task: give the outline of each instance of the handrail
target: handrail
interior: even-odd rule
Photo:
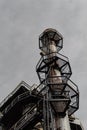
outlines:
[[[46,83],[47,85],[51,84],[52,85],[52,81],[48,79],[52,78],[54,80],[58,79],[56,78],[61,78],[62,82],[57,81],[59,82],[55,81],[55,83],[53,83],[53,85],[57,85],[56,84],[60,85],[64,84],[69,86],[68,87],[76,93],[79,94],[79,91],[77,85],[65,76],[53,76],[51,77],[47,77],[46,80],[42,80],[44,81],[35,88],[38,92],[37,94],[41,92],[42,92],[42,89],[43,91],[46,87]]]
[[[73,91],[77,92],[78,94],[79,92],[78,87],[74,82],[69,79],[67,85],[68,83],[69,87],[73,89]]]
[[[18,84],[18,85],[6,98],[0,103],[0,107],[12,96],[14,96],[12,95],[16,92],[14,91],[17,91],[18,88],[22,86],[22,85],[26,87],[30,90],[30,88],[28,87],[30,87],[26,82],[22,81],[20,82],[22,83]]]
[[[65,61],[69,62],[69,61],[68,57],[65,56],[57,52],[55,52],[57,53],[53,52],[42,56],[39,61],[37,65],[36,64],[36,69],[37,69],[39,65],[40,65],[43,60],[48,59],[49,59],[48,56],[51,55],[52,55],[51,59],[52,58],[56,56],[60,59],[64,60]]]
[[[36,105],[34,106],[21,117],[9,130],[15,130],[20,128],[22,124],[23,127],[23,122],[24,124],[26,120],[27,121],[34,116],[37,112],[35,109],[36,109]],[[18,127],[18,128],[17,129],[17,127]]]
[[[7,112],[19,101],[24,97],[27,96],[29,96],[30,92],[28,91],[24,93],[19,95],[6,107],[2,112],[3,114]]]

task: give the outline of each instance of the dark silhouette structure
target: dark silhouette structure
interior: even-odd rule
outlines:
[[[39,40],[39,47],[41,50],[41,57],[36,67],[36,71],[38,75],[40,81],[40,85],[36,85],[30,86],[26,83],[23,81],[19,84],[13,92],[3,101],[2,102],[0,106],[0,123],[1,129],[6,130],[83,130],[82,126],[79,120],[72,115],[78,110],[79,106],[79,91],[77,85],[70,80],[70,76],[72,75],[71,67],[69,61],[67,57],[59,53],[59,52],[63,47],[63,38],[61,34],[55,30],[53,29],[47,29],[40,35]]]

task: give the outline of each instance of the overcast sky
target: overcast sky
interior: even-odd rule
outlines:
[[[60,53],[64,54],[65,56],[69,57],[71,66],[72,68],[73,74],[71,78],[78,86],[80,91],[80,108],[78,112],[76,112],[77,117],[81,119],[83,124],[85,128],[85,130],[87,129],[87,100],[86,102],[87,96],[87,85],[86,87],[87,76],[87,28],[86,30],[87,24],[87,0],[0,0],[0,101],[1,101],[23,80],[29,84],[31,85],[35,83],[39,84],[38,78],[36,73],[35,71],[35,67],[40,57],[39,53],[40,51],[38,48],[38,38],[39,36],[44,30],[45,29],[50,27],[56,29],[63,35],[64,39],[64,47],[62,51]]]

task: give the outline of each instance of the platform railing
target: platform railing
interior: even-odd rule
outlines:
[[[17,90],[18,89],[20,88],[18,87],[24,86],[28,88],[30,91],[30,87],[26,82],[22,81],[21,82],[16,88],[17,89],[15,89],[3,100],[0,104],[0,108],[10,97],[14,96],[13,95]]]
[[[58,58],[63,60],[69,62],[69,61],[68,57],[65,56],[61,54],[56,52],[57,53],[52,52],[54,53],[50,53],[46,55],[43,55],[40,59],[37,65],[36,64],[36,69],[38,69],[38,68],[42,62],[44,60],[48,59],[48,62],[49,60],[48,56],[52,58],[51,59],[54,57],[58,57]]]
[[[34,106],[21,117],[9,130],[17,130],[21,129],[24,124],[28,121],[29,124],[29,119],[31,122],[31,118],[32,118],[36,115],[37,111],[37,109],[36,105]]]
[[[4,114],[8,112],[16,103],[29,96],[31,93],[32,92],[28,91],[24,93],[19,95],[6,107],[2,112]]]

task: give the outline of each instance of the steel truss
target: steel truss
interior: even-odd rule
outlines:
[[[74,112],[78,110],[79,106],[79,91],[77,85],[70,80],[70,78],[72,74],[71,65],[70,67],[69,59],[65,56],[59,53],[59,52],[63,47],[63,38],[61,34],[55,30],[53,29],[47,29],[40,35],[39,40],[39,47],[41,50],[41,57],[37,65],[36,66],[36,71],[38,75],[40,81],[40,85],[33,87],[29,90],[22,93],[16,96],[7,106],[3,108],[1,106],[0,111],[1,111],[3,116],[0,119],[0,123],[5,125],[6,126],[6,130],[37,130],[41,129],[46,130],[69,130],[69,125],[67,122],[67,127],[63,125],[63,121],[67,120],[68,121]],[[13,110],[21,106],[23,106],[23,110],[22,114],[17,120],[8,125],[8,120],[6,120],[10,112],[15,111]],[[70,125],[73,126],[72,124]]]

